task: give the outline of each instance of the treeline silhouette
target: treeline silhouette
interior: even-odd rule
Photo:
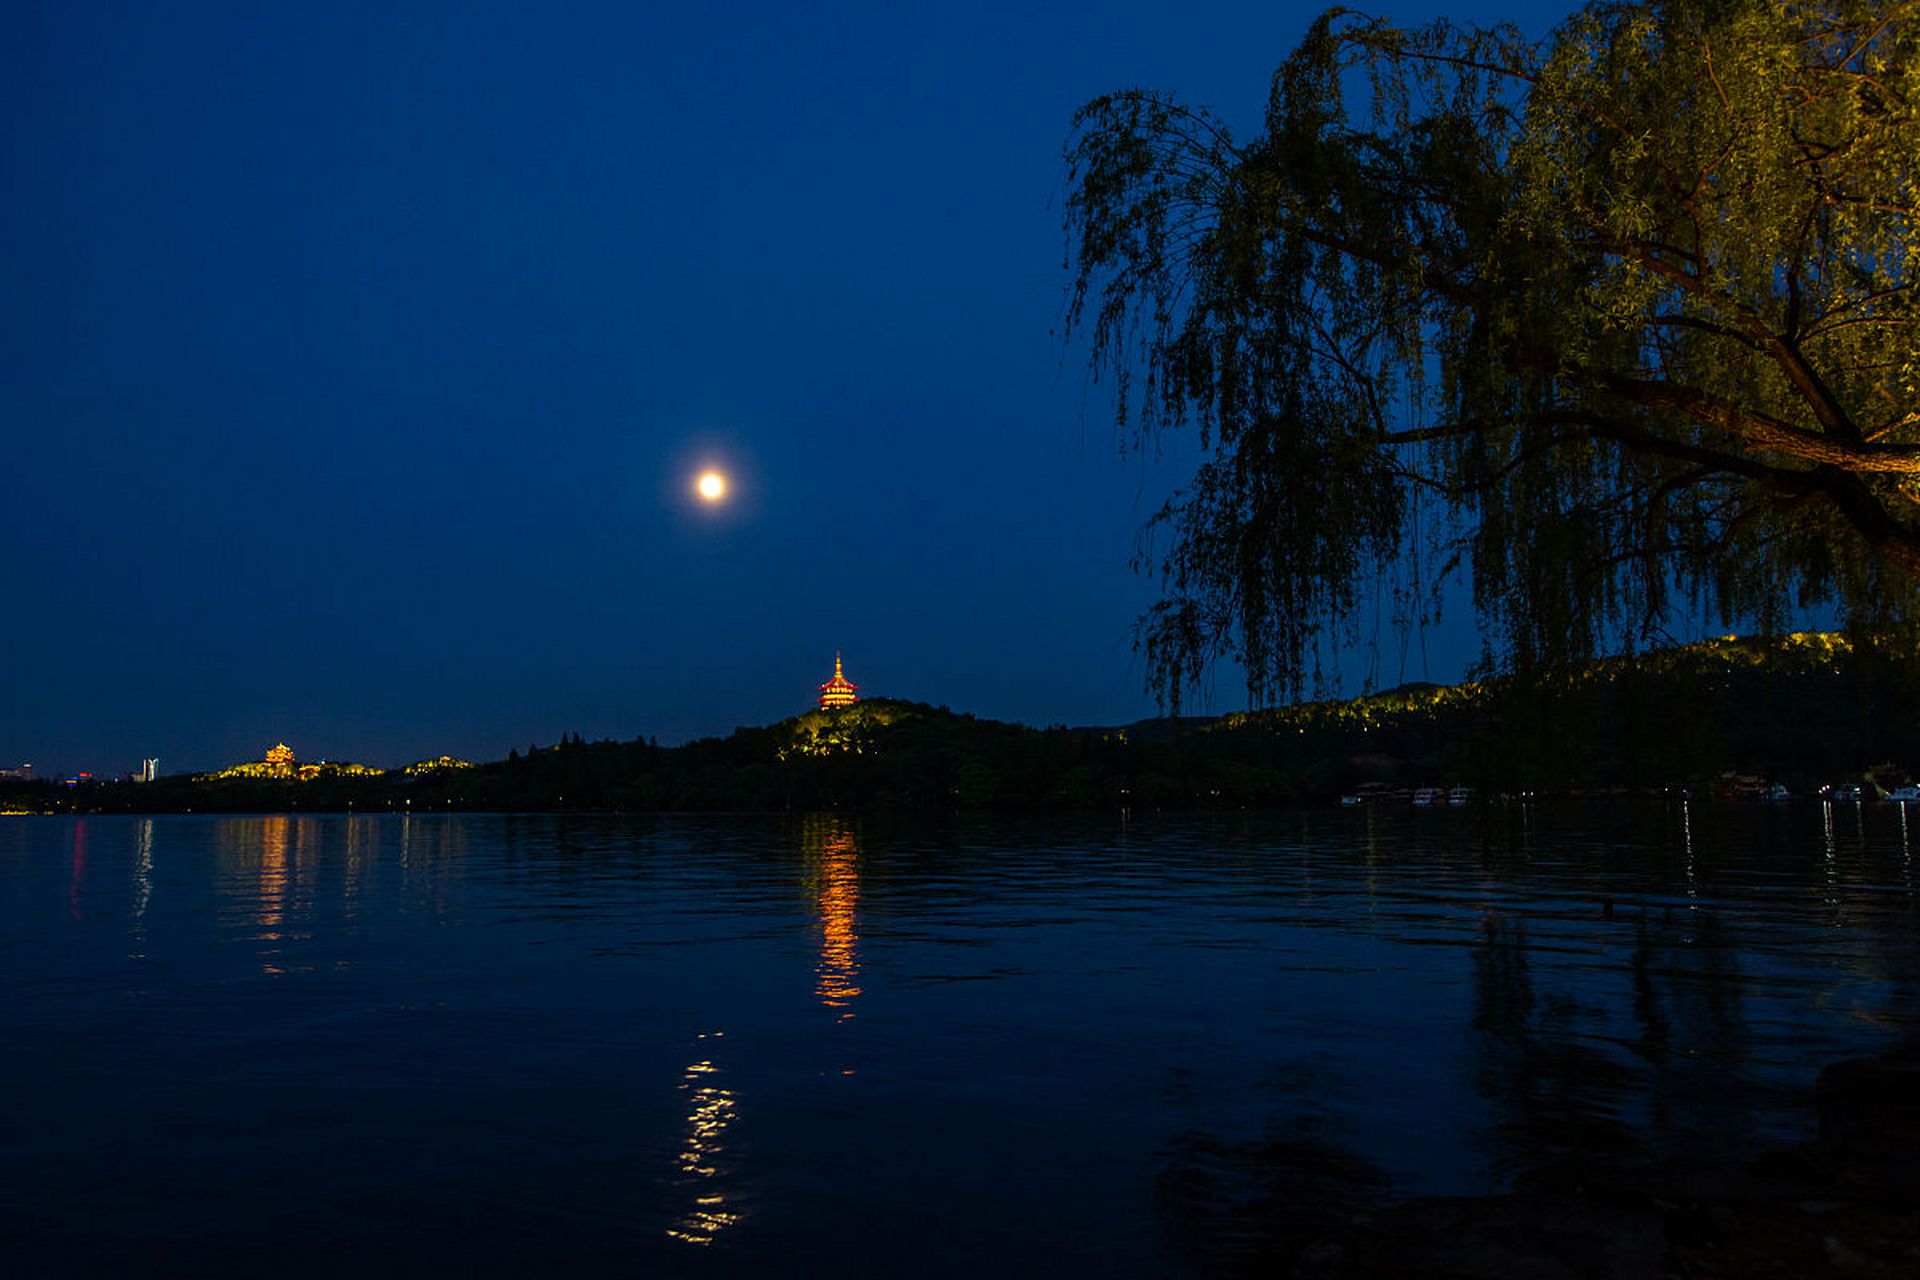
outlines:
[[[1800,795],[1824,783],[1858,781],[1870,766],[1920,764],[1920,672],[1902,652],[1823,634],[1765,640],[1722,640],[1564,670],[1461,686],[1410,686],[1362,698],[1209,719],[1151,720],[1120,728],[1037,728],[989,720],[919,703],[879,699],[670,748],[646,740],[586,742],[576,735],[478,766],[292,780],[179,775],[148,783],[12,783],[0,790],[0,805],[47,812],[515,810],[718,811],[861,807],[929,810],[1268,807],[1328,802],[1364,783],[1474,787],[1484,794],[1602,789],[1715,788],[1729,772],[1783,783]]]

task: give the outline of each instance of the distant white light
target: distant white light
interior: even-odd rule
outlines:
[[[728,487],[727,478],[717,470],[707,470],[699,475],[695,483],[695,491],[701,499],[710,503],[717,502],[725,497]]]

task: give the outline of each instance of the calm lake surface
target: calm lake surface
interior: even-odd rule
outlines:
[[[1896,806],[1709,808],[1645,806],[972,821],[918,827],[851,818],[509,816],[0,819],[0,946],[5,959],[0,1241],[11,1275],[742,1274],[798,1273],[1212,1275],[1254,1267],[1371,1203],[1504,1189],[1559,1160],[1737,1160],[1812,1132],[1806,1092],[1822,1065],[1920,1036],[1914,843]]]

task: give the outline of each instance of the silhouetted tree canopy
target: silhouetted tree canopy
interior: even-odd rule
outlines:
[[[1222,653],[1242,661],[1256,703],[1299,694],[1320,659],[1355,631],[1389,563],[1425,565],[1393,580],[1430,608],[1441,572],[1466,565],[1494,658],[1518,666],[1575,658],[1642,635],[1682,604],[1763,629],[1824,601],[1858,625],[1911,618],[1920,574],[1920,300],[1914,232],[1920,170],[1920,4],[1883,1],[1663,0],[1586,6],[1540,42],[1511,27],[1403,29],[1340,9],[1324,15],[1274,75],[1263,131],[1243,144],[1212,114],[1155,91],[1121,91],[1082,108],[1069,143],[1070,326],[1091,338],[1095,371],[1117,375],[1122,428],[1137,438],[1183,423],[1203,434],[1206,461],[1150,524],[1144,552],[1165,590],[1139,632],[1156,688],[1171,703]]]

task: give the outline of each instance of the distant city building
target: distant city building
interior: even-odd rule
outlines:
[[[0,768],[0,780],[11,780],[26,781],[33,780],[36,776],[33,765],[29,763],[23,763],[16,768]]]
[[[137,780],[144,783],[150,783],[157,779],[158,758],[144,758]]]
[[[295,767],[295,754],[285,743],[279,743],[265,753],[264,761],[273,776],[288,777],[293,775]]]
[[[844,677],[840,653],[836,652],[834,673],[832,679],[820,686],[819,701],[820,708],[829,710],[850,706],[857,702],[857,687]]]

